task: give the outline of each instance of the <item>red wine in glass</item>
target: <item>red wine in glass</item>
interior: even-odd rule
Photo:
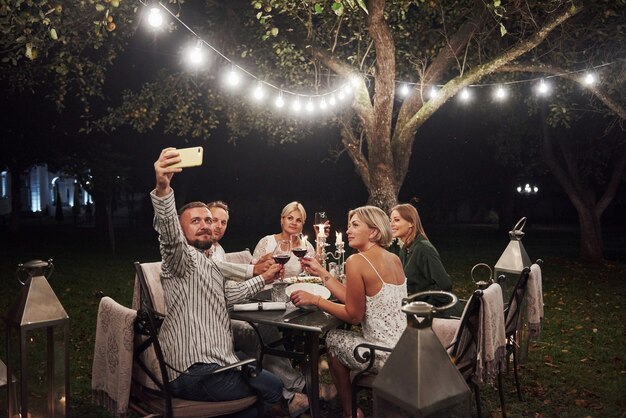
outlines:
[[[308,248],[296,248],[292,249],[292,251],[295,256],[299,258],[301,258],[305,256],[308,250],[306,249]]]
[[[289,261],[290,257],[289,255],[285,255],[279,254],[281,255],[274,255],[273,258],[275,262],[283,265],[287,263]]]

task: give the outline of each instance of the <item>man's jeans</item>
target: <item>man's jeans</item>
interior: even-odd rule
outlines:
[[[245,379],[240,370],[235,369],[213,374],[206,374],[220,367],[216,364],[196,363],[187,369],[187,373],[179,375],[176,379],[168,383],[173,396],[184,399],[198,401],[223,401],[234,400],[257,394],[255,390],[262,395],[266,408],[282,399],[282,381],[269,372],[264,370],[254,378]],[[255,405],[247,410],[235,415],[239,417],[254,417],[258,415]],[[237,353],[240,358],[245,357]]]

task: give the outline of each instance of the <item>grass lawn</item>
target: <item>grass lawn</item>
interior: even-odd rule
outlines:
[[[597,265],[583,264],[576,259],[578,242],[575,230],[536,228],[527,231],[523,242],[532,259],[544,258],[543,277],[545,316],[541,339],[530,347],[528,357],[520,369],[525,401],[520,403],[516,398],[512,372],[507,374],[504,381],[508,415],[516,417],[626,417],[625,317],[626,277],[626,240],[624,231],[607,234],[607,256],[616,260]],[[55,270],[50,283],[71,318],[71,393],[72,417],[110,417],[104,410],[92,405],[90,390],[91,368],[99,290],[125,305],[130,306],[134,276],[132,264],[134,260],[151,261],[159,259],[156,235],[149,231],[139,232],[127,229],[117,231],[117,255],[111,255],[106,246],[93,239],[92,230],[70,227],[41,226],[27,228],[16,238],[12,238],[5,229],[1,229],[0,256],[0,308],[4,314],[20,288],[14,274],[17,264],[32,259],[54,259]],[[509,239],[488,226],[432,226],[428,231],[431,239],[440,252],[446,267],[455,280],[456,292],[466,298],[474,289],[468,273],[475,263],[484,262],[493,266]],[[484,416],[499,417],[499,402],[495,391],[487,387],[482,390]],[[255,246],[256,236],[243,239],[230,239],[224,244],[229,251]],[[337,401],[323,406],[324,416],[335,417],[341,413]],[[6,359],[4,322],[2,324],[0,358]],[[0,399],[4,408],[6,395],[2,393]],[[360,404],[367,405],[367,399],[363,397]]]

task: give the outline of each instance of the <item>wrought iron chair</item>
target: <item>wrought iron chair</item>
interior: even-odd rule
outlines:
[[[376,351],[391,353],[392,349],[391,348],[367,343],[361,343],[355,347],[353,354],[357,361],[367,364],[366,368],[354,374],[351,381],[352,417],[357,417],[357,398],[358,392],[362,389],[367,389],[372,390],[374,380],[378,374],[373,368],[376,357]],[[361,353],[362,349],[368,350]]]
[[[512,355],[513,360],[513,368],[517,394],[520,401],[524,401],[521,388],[518,371],[518,360],[520,343],[526,339],[523,323],[526,317],[526,297],[530,268],[526,266],[521,273],[519,278],[514,288],[507,308],[504,313],[505,317],[505,333],[507,341],[506,349],[507,369]]]
[[[133,381],[130,407],[141,414],[156,414],[167,418],[174,417],[191,417],[195,418],[221,416],[242,411],[256,404],[259,416],[263,416],[263,400],[261,396],[249,396],[245,398],[231,401],[215,402],[202,402],[185,400],[173,397],[168,388],[169,377],[168,368],[172,367],[165,361],[158,337],[159,329],[165,316],[165,312],[158,312],[154,306],[159,306],[163,311],[165,306],[164,301],[159,299],[163,294],[160,281],[160,276],[155,277],[156,265],[152,263],[145,265],[135,261],[134,265],[140,294],[134,296],[134,303],[140,302],[135,325],[135,339]],[[255,363],[256,359],[249,359],[219,368],[212,373],[217,373],[240,367],[246,377],[253,377],[253,369],[249,366]],[[152,272],[149,277],[145,274],[146,270]]]

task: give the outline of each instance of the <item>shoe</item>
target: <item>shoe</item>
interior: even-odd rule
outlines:
[[[320,384],[319,387],[319,397],[321,401],[329,402],[333,400],[337,397],[338,393],[338,392],[334,384],[330,383],[331,384]]]
[[[288,405],[288,411],[291,418],[297,417],[301,415],[309,409],[309,401],[307,395],[300,393],[295,393],[293,398],[291,400]]]

